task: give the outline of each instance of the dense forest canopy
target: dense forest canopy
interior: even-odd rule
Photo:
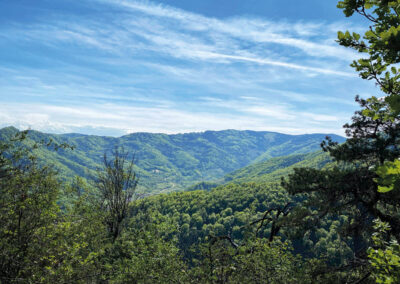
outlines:
[[[290,135],[280,133],[261,131],[249,131],[225,130],[223,131],[210,131],[170,135],[149,133],[135,133],[117,138],[77,134],[67,134],[57,135],[31,131],[23,143],[30,145],[42,141],[53,141],[61,144],[65,143],[73,147],[73,152],[69,149],[56,151],[42,147],[36,151],[39,163],[46,164],[51,163],[65,181],[72,182],[77,175],[88,180],[93,180],[96,176],[96,169],[102,166],[104,152],[109,154],[117,147],[124,147],[130,154],[135,156],[136,161],[134,169],[140,180],[138,191],[149,194],[182,190],[199,182],[212,181],[223,183],[225,175],[254,163],[265,162],[272,158],[290,155],[303,154],[320,150],[319,144],[326,135],[331,135],[337,141],[341,142],[345,140],[342,136],[327,134]],[[0,129],[0,139],[10,139],[18,133],[18,129],[11,127]]]
[[[139,134],[134,138],[126,136],[121,144],[110,143],[112,139],[74,135],[46,137],[35,131],[18,131],[0,140],[0,283],[315,283],[398,283],[400,279],[400,188],[399,74],[400,48],[399,41],[400,1],[344,0],[337,5],[349,17],[356,13],[371,23],[364,35],[347,32],[338,32],[338,44],[357,50],[364,57],[351,63],[363,79],[375,81],[385,97],[355,98],[360,107],[345,127],[347,138],[342,144],[329,137],[321,143],[323,152],[303,151],[316,149],[308,140],[295,146],[287,142],[291,139],[276,134],[244,132],[234,137],[234,131],[204,133],[191,140],[185,134],[176,136]],[[201,155],[207,155],[203,174],[214,171],[216,163],[227,172],[209,176],[223,179],[222,185],[205,181],[185,191],[142,197],[138,192],[138,176],[145,167],[145,162],[139,167],[126,145],[138,143],[144,148],[149,147],[167,169],[170,161],[161,155],[165,146],[177,164],[187,165],[187,175],[196,170]],[[62,178],[62,171],[56,172],[50,162],[43,165],[43,157],[62,157],[65,162],[90,162],[90,154],[81,154],[94,148],[98,162],[92,169],[92,180],[82,175],[68,181]],[[190,144],[187,152],[176,152],[176,143],[184,144],[185,139]],[[260,139],[269,141],[272,151],[261,150]],[[112,145],[113,152],[107,153],[92,145]],[[80,145],[86,145],[87,149],[70,149]],[[219,142],[227,151],[217,151]],[[80,140],[79,145],[68,144]],[[186,175],[181,171],[180,178]]]

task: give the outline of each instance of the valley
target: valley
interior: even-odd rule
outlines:
[[[45,164],[51,164],[59,173],[61,178],[65,181],[71,182],[77,175],[91,181],[96,179],[96,169],[101,169],[104,153],[111,156],[116,147],[123,148],[135,162],[135,171],[139,178],[139,191],[148,194],[177,191],[183,190],[202,182],[214,182],[218,184],[223,184],[233,181],[278,181],[280,177],[286,175],[291,168],[311,165],[320,168],[328,161],[327,155],[319,154],[321,141],[328,135],[338,142],[345,142],[344,138],[338,135],[322,134],[287,135],[282,133],[231,130],[178,134],[173,135],[149,133],[135,133],[116,138],[110,137],[76,134],[47,134],[32,130],[24,143],[29,144],[42,141],[53,141],[59,144],[66,143],[75,149],[60,149],[56,152],[43,146],[35,150],[40,161]],[[0,128],[0,138],[4,139],[14,136],[18,131],[15,127]]]

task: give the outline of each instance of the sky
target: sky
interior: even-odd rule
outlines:
[[[112,136],[119,136],[135,132],[180,133],[228,129],[270,131],[292,134],[317,133],[333,133],[343,135],[342,125],[349,121],[357,106],[354,102],[355,95],[366,97],[377,95],[378,89],[372,82],[363,81],[349,65],[359,55],[348,49],[339,46],[335,41],[338,30],[363,31],[368,25],[357,17],[347,18],[336,7],[337,0],[201,0],[196,1],[182,0],[146,1],[126,0],[12,0],[0,0],[0,127],[12,125],[20,129],[28,128],[51,133],[79,133]]]

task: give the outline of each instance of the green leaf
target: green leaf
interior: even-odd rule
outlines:
[[[386,193],[391,191],[395,188],[392,186],[388,187],[382,186],[378,186],[378,192],[382,193]]]
[[[390,95],[385,98],[385,100],[395,112],[400,112],[400,96],[398,95]]]

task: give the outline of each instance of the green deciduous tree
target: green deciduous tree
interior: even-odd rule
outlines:
[[[15,149],[7,145],[7,152],[0,152],[1,166],[3,174],[0,180],[0,278],[5,282],[13,282],[20,278],[25,279],[33,274],[42,275],[40,268],[50,264],[46,256],[46,252],[49,248],[48,244],[54,238],[53,234],[56,228],[56,222],[59,212],[59,208],[56,203],[59,190],[59,184],[50,168],[39,168],[31,155],[28,161],[21,158],[23,150]]]
[[[137,182],[132,163],[127,162],[127,154],[123,151],[115,151],[113,159],[109,160],[104,155],[104,172],[99,172],[99,188],[87,185],[82,179],[78,178],[70,186],[60,183],[55,172],[49,167],[39,165],[35,156],[33,148],[26,145],[22,138],[0,143],[0,283],[7,283],[181,283],[186,281],[187,271],[178,249],[173,241],[166,241],[156,233],[162,229],[150,225],[143,229],[136,227],[131,230],[121,230],[128,215]]]
[[[58,180],[55,172],[48,166],[40,166],[33,152],[41,145],[27,145],[23,143],[28,132],[18,133],[16,138],[0,142],[0,167],[1,171],[0,182],[0,283],[46,283],[57,281],[76,281],[89,273],[88,265],[90,257],[83,227],[65,214],[57,203],[61,189],[61,184]],[[44,146],[51,146],[47,142]]]
[[[273,241],[263,238],[248,238],[237,243],[229,236],[209,236],[208,240],[201,248],[203,255],[191,272],[192,278],[195,283],[311,283],[311,280],[306,272],[304,260],[298,255],[293,255],[291,246],[287,242],[283,242],[278,238]]]

